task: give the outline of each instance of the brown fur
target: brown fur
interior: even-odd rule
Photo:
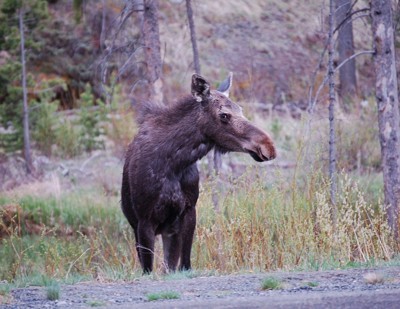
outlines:
[[[274,159],[276,154],[273,142],[267,134],[250,123],[242,114],[241,108],[226,97],[223,93],[229,93],[229,88],[211,92],[208,82],[199,75],[194,74],[192,78],[192,95],[181,100],[171,107],[155,107],[148,105],[140,118],[140,130],[127,151],[123,174],[121,196],[122,209],[134,231],[138,255],[144,272],[152,272],[155,234],[162,234],[165,265],[170,270],[175,270],[180,258],[180,269],[191,269],[190,256],[196,221],[195,207],[199,193],[199,176],[196,162],[214,148],[222,152],[236,151],[248,153],[258,162]]]

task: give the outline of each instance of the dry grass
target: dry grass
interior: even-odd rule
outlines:
[[[197,240],[195,244],[195,264],[202,268],[217,269],[226,272],[238,271],[242,269],[266,271],[274,269],[313,268],[323,268],[327,265],[343,266],[352,261],[367,262],[373,259],[390,259],[393,254],[393,241],[386,222],[384,208],[380,205],[366,203],[358,186],[344,175],[340,185],[344,193],[338,204],[339,213],[337,227],[332,225],[328,200],[328,186],[321,176],[313,175],[305,186],[291,187],[284,180],[277,181],[271,188],[266,188],[262,177],[249,185],[248,176],[239,179],[223,200],[223,207],[220,212],[214,212],[211,202],[199,204],[200,221],[197,231]]]
[[[380,284],[384,283],[385,279],[383,275],[379,273],[372,272],[364,274],[364,278],[365,282],[369,284]]]
[[[198,270],[225,273],[241,271],[265,271],[279,269],[317,269],[335,267],[344,267],[349,264],[392,259],[395,252],[393,240],[386,222],[385,211],[379,203],[367,203],[358,185],[347,176],[342,174],[340,185],[342,194],[338,199],[338,220],[336,228],[331,224],[327,182],[317,171],[304,183],[289,182],[276,173],[274,184],[266,182],[264,174],[254,168],[249,168],[242,176],[230,179],[227,194],[220,197],[222,203],[219,212],[215,210],[211,199],[211,186],[206,183],[202,186],[201,197],[198,204],[198,220],[192,258],[193,267]],[[11,281],[40,274],[65,280],[78,276],[94,278],[100,281],[117,280],[129,280],[142,273],[136,256],[135,242],[129,227],[119,208],[118,197],[110,197],[100,192],[81,192],[77,195],[65,194],[58,198],[15,198],[20,210],[15,212],[12,223],[8,223],[0,248],[3,263],[0,267],[0,279]],[[164,267],[160,239],[155,248],[156,273],[162,273]],[[27,226],[36,227],[35,233]],[[7,214],[3,212],[0,216],[4,219]],[[9,209],[2,205],[3,210]]]

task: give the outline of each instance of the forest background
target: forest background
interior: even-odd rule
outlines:
[[[279,156],[275,162],[257,165],[243,155],[224,156],[216,177],[209,157],[200,162],[202,173],[201,197],[198,206],[199,220],[193,254],[193,268],[203,271],[229,272],[280,269],[316,269],[380,263],[398,263],[399,243],[394,232],[399,220],[388,222],[378,120],[379,109],[376,100],[376,69],[374,65],[374,35],[369,1],[335,1],[335,26],[329,23],[329,1],[234,1],[221,3],[216,1],[114,1],[0,0],[0,201],[1,209],[0,234],[0,279],[22,285],[54,279],[71,282],[88,279],[130,279],[141,273],[131,232],[119,208],[119,190],[124,152],[137,130],[134,118],[137,108],[149,97],[168,105],[189,92],[191,73],[199,71],[217,86],[230,72],[234,72],[232,98],[243,106],[245,114],[271,134],[277,144]],[[333,103],[327,82],[329,67],[327,47],[329,32],[333,32],[333,68],[356,52],[360,55],[347,62],[351,66],[343,77],[335,70],[334,94],[336,165],[334,173],[337,184],[332,205],[331,136],[328,106]],[[392,2],[393,43],[398,56],[400,44],[398,2]],[[197,65],[193,55],[193,39],[188,20],[188,2],[191,6],[196,33],[195,38],[199,58]],[[26,144],[24,115],[29,115],[29,149]],[[339,27],[352,25],[341,42]],[[158,247],[157,266],[162,270],[162,252]],[[353,51],[341,54],[351,40]],[[396,58],[395,65],[398,73],[400,64]],[[353,75],[352,81],[342,79]]]

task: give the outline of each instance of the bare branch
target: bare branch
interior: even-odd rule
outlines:
[[[334,70],[334,72],[338,71],[339,69],[349,61],[361,55],[366,54],[373,54],[376,52],[373,50],[364,50],[366,51],[361,51],[357,53],[354,54],[346,59],[337,66]]]
[[[368,11],[371,9],[369,8],[362,8],[364,9],[360,9],[353,12],[349,13],[348,14],[337,26],[334,30],[333,33],[334,35],[339,29],[339,28],[343,26],[343,24],[350,20],[352,16],[356,15],[357,14],[363,12]],[[366,15],[367,16],[370,16],[368,15],[370,14]]]
[[[312,100],[311,104],[309,107],[309,113],[312,113],[315,106],[318,100],[319,95],[323,88],[326,84],[328,80],[328,76],[326,74],[324,78],[324,79],[318,88],[314,98],[314,100]],[[373,54],[376,52],[373,50],[366,50],[358,52],[347,58],[334,69],[334,73],[335,73],[347,62],[361,55],[368,54]]]

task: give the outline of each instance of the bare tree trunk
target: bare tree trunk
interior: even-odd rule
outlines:
[[[100,48],[102,52],[105,48],[106,27],[106,0],[103,0],[102,3],[102,18],[101,25],[100,42]]]
[[[328,47],[328,73],[329,95],[329,171],[330,187],[331,213],[333,225],[336,226],[337,211],[336,204],[337,178],[336,180],[336,152],[335,129],[335,92],[333,59],[334,55],[334,42],[333,38],[334,24],[334,0],[330,0],[329,24]]]
[[[150,94],[153,99],[159,103],[163,104],[162,81],[161,75],[162,73],[162,64],[159,33],[158,16],[158,0],[144,0],[143,28],[142,31],[144,39],[145,51],[145,57],[147,65],[147,75],[148,81],[151,85]]]
[[[381,148],[383,171],[384,185],[385,203],[388,207],[387,210],[388,222],[398,240],[398,232],[399,224],[398,215],[400,199],[400,135],[399,104],[395,57],[393,20],[391,4],[391,0],[371,0],[371,7],[372,29],[373,34],[375,51],[374,61],[374,65],[376,77],[376,97],[378,108],[378,113],[379,135]]]
[[[352,0],[336,0],[336,21],[337,25],[341,25],[338,30],[338,40],[339,62],[340,63],[352,56],[354,52],[353,32],[352,21],[349,17],[351,12],[352,4]],[[346,62],[346,64],[341,67],[339,71],[340,88],[339,92],[344,104],[344,108],[348,110],[348,99],[356,94],[357,90],[356,70],[355,59]],[[349,19],[343,22],[347,17]]]
[[[31,174],[33,170],[33,166],[32,162],[30,141],[29,122],[29,115],[27,95],[26,76],[25,51],[24,28],[23,18],[24,16],[23,7],[19,11],[19,19],[20,37],[21,53],[22,75],[23,103],[23,129],[24,151],[24,155],[26,163],[27,173]]]
[[[186,0],[187,13],[189,26],[191,38],[192,48],[193,49],[194,67],[196,73],[201,74],[200,68],[199,55],[197,46],[197,42],[195,28],[193,16],[193,12],[191,2],[191,0]]]
[[[218,200],[219,198],[217,192],[218,182],[218,178],[213,178],[218,175],[219,168],[221,164],[221,154],[215,151],[212,153],[208,153],[206,157],[208,162],[208,177],[215,180],[215,186],[212,190],[212,199],[215,209],[219,210],[218,209]],[[201,74],[201,71],[199,59],[199,54],[197,45],[197,41],[194,22],[192,6],[191,0],[186,0],[186,4],[188,20],[191,40],[193,53],[193,57],[194,69],[197,74]]]

